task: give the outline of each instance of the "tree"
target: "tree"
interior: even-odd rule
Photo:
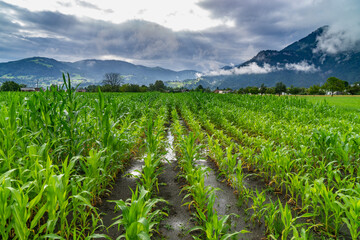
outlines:
[[[294,87],[292,84],[288,90],[289,93],[293,95],[299,95],[297,94],[301,93],[301,88],[297,87]]]
[[[275,88],[273,87],[269,87],[267,88],[265,93],[268,94],[275,94]]]
[[[260,92],[262,96],[264,93],[265,95],[267,88],[264,83],[262,84],[261,85],[259,90],[259,94]]]
[[[3,91],[20,91],[21,86],[15,82],[13,81],[6,81],[1,85],[0,90]]]
[[[356,83],[352,85],[347,88],[347,91],[352,95],[359,95],[360,93],[360,83]]]
[[[104,76],[103,82],[104,88],[105,89],[109,90],[113,92],[119,91],[120,86],[123,84],[123,77],[118,73],[106,73]]]
[[[336,91],[342,91],[344,90],[346,85],[345,81],[343,81],[335,77],[329,77],[326,82],[322,87],[323,88],[327,90],[331,91],[331,96],[333,96],[333,93]]]
[[[280,96],[282,92],[286,92],[286,85],[281,82],[277,82],[275,86],[275,93],[279,95]]]
[[[258,87],[253,87],[249,86],[244,89],[245,93],[249,93],[255,95],[259,93],[259,91]]]
[[[319,94],[321,89],[319,85],[312,85],[314,86],[310,86],[308,90],[309,95],[317,95]]]
[[[157,80],[154,84],[150,84],[149,86],[149,90],[152,91],[165,91],[167,89],[163,81],[159,80]]]
[[[245,89],[243,88],[239,88],[237,91],[238,94],[245,94]]]
[[[90,85],[86,87],[86,91],[89,92],[97,92],[99,87],[101,86],[95,85]]]
[[[203,91],[204,89],[202,85],[201,84],[197,86],[195,90],[196,91],[204,92]]]

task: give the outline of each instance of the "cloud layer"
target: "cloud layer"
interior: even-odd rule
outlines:
[[[301,61],[303,62],[295,63],[288,63],[281,67],[279,63],[275,66],[271,66],[271,65],[266,63],[262,66],[259,66],[257,63],[253,62],[248,65],[239,67],[237,67],[230,69],[223,69],[212,71],[209,72],[204,74],[204,76],[230,75],[259,74],[264,74],[277,71],[285,71],[283,70],[302,72],[310,73],[315,72],[321,70],[317,68],[312,64],[310,64],[305,61]],[[200,78],[203,75],[199,75]]]
[[[253,57],[259,50],[272,49],[279,50],[291,43],[298,40],[323,25],[330,25],[330,29],[318,41],[318,47],[315,51],[323,51],[330,54],[351,49],[360,46],[360,2],[356,0],[308,0],[297,2],[284,0],[264,1],[242,0],[228,0],[224,1],[212,0],[201,0],[197,2],[198,11],[206,12],[214,21],[208,26],[196,31],[184,30],[179,31],[148,20],[141,20],[141,16],[149,11],[139,6],[137,16],[122,22],[114,22],[104,19],[92,18],[91,14],[78,16],[67,13],[51,10],[34,11],[22,6],[16,1],[12,4],[0,0],[0,61],[18,60],[25,57],[40,56],[50,57],[67,61],[74,61],[88,58],[107,59],[117,59],[150,66],[160,66],[177,70],[186,69],[193,69],[207,72],[232,63],[239,64]],[[97,5],[95,1],[76,0],[54,2],[66,8],[81,7],[85,12],[107,14],[117,14],[116,10],[110,9],[107,5],[103,7]],[[277,66],[264,66],[250,65],[243,68],[234,70],[239,74],[264,73],[271,71],[278,71]],[[312,67],[302,63],[295,65],[282,66],[285,69],[299,71],[313,71]],[[177,11],[167,14],[169,20],[182,13]],[[192,12],[194,16],[199,12]]]

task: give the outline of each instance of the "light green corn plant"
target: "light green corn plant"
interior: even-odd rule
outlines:
[[[188,136],[183,136],[179,144],[180,153],[182,154],[180,162],[181,167],[185,173],[193,171],[194,167],[194,161],[201,158],[200,157],[200,149],[204,147],[201,145],[196,144],[197,134],[192,132],[190,132]],[[193,180],[190,180],[190,185],[192,181]]]
[[[314,216],[310,213],[306,213],[301,216],[300,216],[293,218],[292,213],[290,207],[288,207],[288,203],[287,205],[286,203],[284,208],[281,203],[279,199],[278,207],[279,205],[278,213],[280,216],[283,228],[281,231],[281,240],[287,240],[291,233],[293,233],[295,228],[297,229],[302,227],[306,225],[311,225],[307,223],[296,223],[297,220],[301,218],[306,218]],[[274,239],[278,239],[280,238],[273,235],[269,236]]]
[[[139,170],[140,175],[140,179],[141,183],[151,195],[155,189],[159,190],[158,187],[158,177],[162,172],[161,161],[163,152],[161,152],[163,135],[163,126],[164,122],[161,120],[154,124],[151,120],[147,122],[146,137],[146,155],[144,158],[144,166],[141,172]],[[163,119],[160,115],[157,119]],[[157,125],[156,129],[153,128],[156,123]],[[155,133],[155,130],[159,132]]]
[[[113,201],[116,205],[116,209],[120,209],[121,213],[118,217],[115,218],[116,221],[110,226],[117,225],[120,231],[120,227],[124,228],[125,233],[121,235],[116,239],[120,239],[124,238],[128,240],[145,239],[150,239],[155,226],[158,222],[155,221],[157,215],[161,214],[166,215],[167,214],[158,210],[153,211],[153,207],[160,202],[165,202],[167,201],[155,198],[149,198],[149,192],[142,186],[137,186],[135,192],[131,190],[132,192],[132,198],[125,201],[121,200],[117,200]]]
[[[226,215],[222,216],[218,216],[216,209],[214,207],[215,199],[215,195],[213,191],[208,197],[208,203],[205,211],[196,207],[198,219],[201,221],[201,226],[197,226],[192,228],[189,232],[200,230],[205,234],[205,238],[209,240],[223,240],[230,239],[240,234],[249,233],[245,230],[229,233],[231,226],[229,223],[229,217],[234,216],[239,217],[235,214]],[[193,236],[194,239],[198,240],[202,239],[196,236]]]
[[[236,167],[239,155],[238,153],[233,154],[234,143],[233,143],[228,147],[226,149],[226,165],[228,179],[236,170]]]
[[[1,183],[0,186],[0,203],[1,201],[0,208],[0,231],[2,239],[7,240],[10,236],[11,231],[12,227],[11,222],[12,211],[11,207],[13,203],[13,201],[11,197],[11,188],[13,179],[12,178],[8,176],[11,174],[12,170],[11,170],[1,176],[0,179]]]
[[[274,202],[270,199],[270,203],[266,204],[265,207],[264,220],[266,228],[266,234],[273,237],[274,238],[279,239],[281,235],[281,231],[285,228],[279,216],[279,208],[278,201]]]
[[[255,220],[257,220],[260,225],[261,223],[261,219],[265,212],[265,204],[266,198],[265,191],[262,191],[260,194],[257,188],[255,194],[254,194],[251,196],[253,204],[252,205],[250,209],[254,210],[253,211],[253,215],[252,213],[251,219],[255,225]]]
[[[207,197],[213,193],[215,191],[220,190],[209,185],[205,187],[205,178],[207,174],[207,172],[211,170],[210,169],[202,166],[198,166],[192,171],[182,176],[188,181],[189,185],[185,187],[180,191],[187,190],[189,193],[184,196],[184,199],[191,197],[193,199],[190,201],[183,204],[189,206],[189,209],[191,205],[195,205],[198,209],[205,209],[207,201],[208,201]]]
[[[151,195],[156,188],[158,191],[158,177],[162,172],[162,170],[160,166],[161,160],[161,158],[154,153],[148,153],[144,158],[144,166],[141,171],[136,170],[140,175],[139,174],[140,181],[142,185],[146,190],[150,192]]]
[[[86,187],[86,191],[90,192],[94,198],[99,195],[103,194],[105,188],[108,184],[112,178],[109,167],[111,162],[110,158],[103,153],[107,150],[105,149],[99,151],[95,149],[91,149],[89,152],[89,156],[80,158],[80,164],[81,168],[85,175],[83,180]]]
[[[360,235],[360,198],[357,196],[351,196],[340,193],[339,195],[341,200],[341,203],[340,201],[336,201],[336,202],[344,211],[346,217],[341,218],[343,221],[347,226],[350,232],[351,236],[353,240],[358,239]]]

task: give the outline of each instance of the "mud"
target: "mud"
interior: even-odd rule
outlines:
[[[198,165],[202,165],[210,168],[211,170],[208,174],[205,179],[205,185],[208,186],[209,185],[215,188],[219,188],[220,190],[216,192],[217,197],[214,206],[217,211],[219,215],[225,215],[233,213],[239,216],[238,217],[232,216],[230,217],[232,226],[232,232],[244,230],[250,231],[250,233],[242,234],[238,235],[237,239],[261,239],[265,237],[265,228],[263,224],[261,225],[256,224],[255,227],[249,220],[251,215],[245,213],[245,209],[238,207],[238,197],[234,193],[234,189],[221,179],[217,177],[218,175],[217,169],[214,163],[207,160],[200,160],[196,162]]]
[[[165,161],[163,161],[163,173],[159,177],[159,192],[158,196],[167,200],[169,204],[163,208],[168,212],[168,216],[161,221],[159,229],[159,235],[153,239],[164,239],[175,240],[179,239],[188,240],[193,239],[190,235],[185,233],[194,226],[191,220],[191,215],[189,211],[186,206],[182,206],[182,200],[186,193],[184,192],[180,193],[181,191],[181,184],[178,180],[177,175],[178,177],[179,170],[177,167],[177,162],[175,153],[173,149],[173,144],[174,138],[170,131],[168,131],[167,139],[168,145],[166,149],[167,153],[165,156]]]
[[[117,200],[125,200],[131,197],[132,194],[130,189],[135,190],[136,186],[137,178],[129,174],[133,174],[135,175],[139,174],[135,171],[137,170],[141,171],[143,164],[143,160],[138,158],[132,160],[130,165],[124,173],[119,177],[115,180],[110,196],[106,198],[102,199],[103,204],[99,207],[99,211],[102,215],[102,219],[104,228],[99,229],[98,233],[107,234],[111,239],[115,239],[123,233],[118,231],[118,227],[114,226],[110,227],[115,220],[113,219],[120,214],[119,211],[115,212],[115,208],[116,204],[108,201]]]

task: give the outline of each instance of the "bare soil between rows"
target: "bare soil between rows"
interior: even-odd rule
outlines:
[[[158,207],[168,213],[167,217],[163,216],[156,233],[151,237],[154,239],[165,239],[174,240],[178,239],[187,240],[193,239],[191,235],[188,231],[195,226],[192,214],[188,206],[183,206],[183,199],[187,192],[181,190],[185,183],[179,176],[179,169],[177,166],[177,160],[173,148],[173,137],[168,130],[167,137],[168,146],[166,149],[167,153],[165,156],[166,161],[163,162],[163,172],[159,177],[159,190],[157,197],[165,199],[169,204],[159,204]],[[249,220],[250,216],[245,213],[245,208],[238,208],[238,198],[234,193],[234,189],[227,185],[226,182],[222,181],[217,177],[218,173],[214,164],[208,160],[202,160],[197,163],[208,167],[212,170],[205,179],[205,184],[210,185],[215,188],[219,188],[222,190],[216,192],[217,198],[214,206],[219,215],[234,213],[239,217],[231,216],[232,231],[248,230],[250,233],[238,235],[237,239],[261,239],[265,237],[264,233],[265,229],[264,225],[253,225]],[[119,216],[120,212],[115,210],[115,203],[109,201],[118,200],[125,200],[131,198],[131,189],[135,190],[137,182],[137,178],[129,174],[136,174],[136,170],[142,171],[143,161],[140,157],[131,160],[127,170],[123,173],[115,180],[111,194],[107,197],[102,199],[102,203],[99,207],[99,211],[102,216],[102,220],[105,227],[101,228],[98,232],[108,235],[111,239],[115,239],[124,232],[119,231],[117,226],[110,227],[113,222],[115,217]]]

